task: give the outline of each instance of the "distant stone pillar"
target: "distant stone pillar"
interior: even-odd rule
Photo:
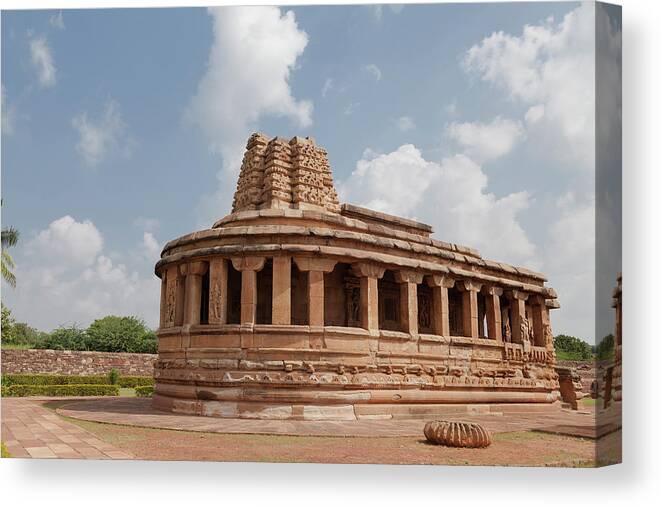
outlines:
[[[272,306],[272,324],[283,325],[291,325],[291,258],[288,256],[273,257]]]
[[[185,301],[184,324],[192,325],[196,325],[200,323],[201,302],[202,288],[202,276],[206,273],[208,266],[206,262],[199,261],[195,261],[181,266],[181,271],[185,277]]]
[[[450,336],[449,313],[448,289],[455,285],[455,279],[446,275],[432,275],[427,278],[427,283],[432,289],[432,325],[434,334],[442,336]]]
[[[166,327],[167,317],[167,270],[161,270],[161,288],[160,301],[159,324],[159,328],[163,328]]]
[[[184,321],[184,311],[185,293],[182,281],[181,270],[180,266],[172,266],[168,268],[166,277],[167,291],[166,314],[165,327],[182,326]]]
[[[500,297],[503,293],[503,289],[492,286],[485,286],[482,291],[485,295],[487,315],[486,314],[487,321],[488,337],[499,342],[503,342],[502,329],[502,317],[500,305]]]
[[[240,321],[242,326],[250,326],[254,325],[256,320],[257,292],[256,273],[264,267],[265,261],[265,257],[237,257],[231,259],[234,269],[241,272],[241,278],[242,282],[241,289],[241,304]]]
[[[324,303],[324,274],[332,271],[336,265],[337,261],[330,259],[302,257],[294,259],[299,270],[303,272],[308,272],[308,298],[309,326],[314,330],[318,330],[324,326]]]
[[[512,343],[523,343],[523,338],[521,328],[522,321],[525,317],[525,302],[529,295],[518,290],[513,290],[508,292],[508,297],[510,301],[510,311],[511,323]]]
[[[423,275],[412,271],[399,271],[395,273],[395,281],[400,284],[400,322],[402,327],[402,331],[414,335],[418,335],[418,311],[417,284],[422,282]]]
[[[227,259],[221,258],[217,258],[210,261],[209,266],[209,324],[222,325],[227,323],[228,317],[228,263]]]
[[[473,338],[478,338],[479,327],[478,324],[478,309],[477,294],[480,290],[483,284],[464,280],[457,285],[462,295],[462,326],[464,335]]]
[[[385,269],[372,264],[364,263],[357,263],[351,267],[356,276],[360,277],[360,293],[361,315],[361,327],[368,330],[372,334],[378,334],[379,327],[378,310],[378,280],[384,275]]]

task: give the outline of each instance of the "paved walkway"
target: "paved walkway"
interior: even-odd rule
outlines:
[[[107,423],[144,427],[215,433],[244,434],[271,434],[305,436],[393,437],[398,436],[421,436],[426,419],[363,420],[353,421],[322,421],[229,419],[175,414],[156,410],[151,407],[151,400],[147,398],[98,398],[93,400],[75,401],[56,410],[59,414],[78,419]],[[494,433],[531,430],[532,429],[591,438],[596,438],[594,410],[573,411],[551,407],[547,410],[527,413],[446,416],[442,419],[455,419],[467,422],[478,422]],[[599,433],[609,432],[604,427]]]
[[[66,458],[89,459],[133,459],[132,455],[101,440],[91,433],[70,422],[64,420],[51,410],[44,408],[43,404],[53,399],[17,398],[1,398],[2,420],[0,436],[12,457],[21,458]]]

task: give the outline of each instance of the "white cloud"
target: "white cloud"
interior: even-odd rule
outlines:
[[[153,257],[144,260],[134,269],[130,269],[126,264],[114,262],[104,250],[103,236],[90,220],[78,221],[68,215],[56,220],[25,243],[25,250],[16,255],[18,287],[5,295],[16,318],[40,329],[50,330],[62,324],[77,323],[86,327],[92,320],[111,314],[124,315],[136,315],[145,319],[150,326],[155,327],[158,322],[160,281],[153,275]],[[142,243],[136,246],[136,251],[154,248],[155,238],[146,232]]]
[[[356,102],[351,102],[344,108],[343,113],[346,115],[352,115],[355,111],[360,105],[360,103]]]
[[[60,30],[65,30],[65,26],[62,13],[61,11],[56,15],[51,15],[49,19],[49,24],[53,27]]]
[[[365,70],[373,76],[378,83],[382,78],[382,73],[380,69],[377,65],[373,64],[369,64],[365,66]]]
[[[145,231],[143,234],[143,240],[142,244],[143,250],[147,259],[156,263],[160,257],[161,248],[158,242],[152,233]]]
[[[36,37],[30,39],[31,64],[35,69],[37,73],[40,85],[45,88],[55,86],[57,79],[57,71],[51,49],[45,37]]]
[[[463,154],[445,158],[439,163],[425,160],[415,145],[407,144],[388,154],[377,155],[370,151],[367,156],[358,162],[356,168],[348,178],[337,183],[341,199],[377,210],[402,216],[420,219],[433,225],[438,236],[445,240],[476,247],[486,256],[507,262],[522,264],[532,268],[537,266],[535,247],[528,238],[518,221],[518,214],[529,207],[530,199],[527,192],[516,192],[500,198],[487,191],[488,179],[479,165]]]
[[[145,217],[141,216],[136,218],[133,222],[133,226],[144,230],[148,232],[152,232],[160,226],[160,222],[158,219],[151,217]]]
[[[111,99],[107,99],[102,116],[96,120],[89,118],[87,112],[83,112],[75,116],[72,120],[72,125],[78,133],[79,137],[76,149],[84,164],[89,167],[94,167],[101,163],[108,156],[117,153],[126,157],[130,156],[134,143],[128,136],[126,132],[127,128],[123,120],[118,103]]]
[[[531,107],[528,109],[525,115],[525,120],[528,125],[533,125],[543,118],[545,109],[543,104],[539,104]]]
[[[10,135],[14,133],[16,110],[14,105],[10,105],[7,98],[5,88],[3,83],[1,86],[1,107],[2,111],[1,120],[1,131],[2,135]]]
[[[459,112],[458,107],[456,101],[454,101],[446,105],[444,109],[447,114],[451,116],[457,116]]]
[[[543,106],[544,112],[538,123],[546,127],[541,135],[556,143],[559,149],[553,151],[560,156],[570,157],[585,169],[592,170],[594,165],[595,59],[594,3],[587,2],[566,15],[558,24],[551,18],[541,25],[526,25],[519,36],[497,31],[468,50],[463,61],[465,69],[506,92],[511,100],[530,106]]]
[[[401,4],[389,4],[383,5],[379,4],[377,5],[371,5],[367,6],[370,10],[373,17],[375,21],[380,22],[383,16],[384,7],[387,7],[390,12],[397,15],[401,13],[405,6]]]
[[[407,116],[402,116],[396,120],[397,127],[403,132],[409,131],[415,129],[416,127],[415,123],[412,118],[411,118]]]
[[[313,102],[295,99],[290,84],[291,75],[308,42],[308,35],[298,27],[293,11],[282,12],[275,6],[253,7],[211,8],[208,11],[213,23],[213,39],[206,71],[187,109],[186,117],[189,122],[201,128],[213,153],[221,155],[223,162],[222,169],[218,174],[219,189],[212,195],[207,195],[199,205],[199,212],[206,225],[227,210],[236,182],[246,141],[260,119],[266,116],[277,116],[289,118],[300,127],[309,127],[312,122]]]
[[[447,126],[446,135],[453,140],[472,158],[480,162],[500,157],[510,152],[517,141],[523,137],[524,131],[520,122],[497,117],[489,123],[474,122],[452,123]]]
[[[321,92],[322,98],[326,98],[327,94],[332,90],[334,89],[334,80],[331,78],[327,78],[325,81]]]

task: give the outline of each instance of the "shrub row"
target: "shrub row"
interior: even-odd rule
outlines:
[[[119,386],[103,384],[102,385],[88,384],[66,384],[64,385],[18,385],[2,386],[2,396],[14,397],[35,396],[119,396]]]
[[[110,384],[109,376],[103,375],[91,375],[87,376],[75,375],[30,374],[4,374],[2,377],[2,385],[6,387],[16,385],[33,385],[31,386],[46,385],[50,386],[59,385],[69,385],[73,384],[82,385],[95,385]],[[133,376],[118,377],[117,385],[120,387],[133,387],[151,385],[155,384],[153,377]]]
[[[141,397],[149,397],[153,396],[154,392],[154,388],[153,384],[148,386],[136,386],[135,389],[136,396]]]

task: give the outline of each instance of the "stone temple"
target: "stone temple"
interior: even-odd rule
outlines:
[[[158,360],[155,367],[156,387],[154,407],[181,413],[234,418],[291,419],[369,419],[430,416],[471,411],[521,411],[561,403],[549,311],[558,306],[556,291],[546,286],[543,274],[482,258],[475,249],[432,239],[430,225],[338,202],[326,151],[309,138],[282,139],[253,134],[247,144],[231,212],[208,229],[182,236],[166,244],[154,271],[162,280]]]

